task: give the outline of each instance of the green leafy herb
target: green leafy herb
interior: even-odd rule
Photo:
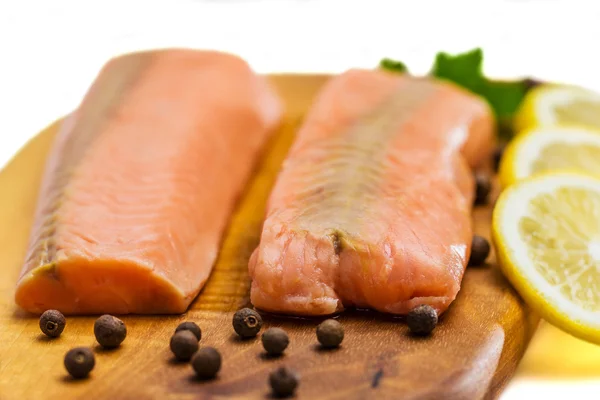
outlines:
[[[478,93],[484,84],[484,78],[482,72],[482,66],[483,54],[481,49],[475,49],[468,52],[454,56],[448,54],[443,52],[438,53],[430,75],[441,79],[445,79],[453,82],[473,92]]]
[[[488,101],[494,110],[498,118],[508,118],[512,117],[518,108],[527,91],[526,84],[522,81],[501,81],[485,80],[483,85],[478,93]]]
[[[499,123],[501,136],[510,136],[509,127],[516,111],[530,87],[528,80],[506,81],[493,80],[485,77],[482,70],[483,60],[483,51],[479,47],[467,52],[455,55],[451,55],[441,51],[436,56],[434,64],[429,74],[437,78],[450,81],[482,97],[489,103],[495,114]],[[379,63],[381,68],[393,71],[406,72],[406,67],[402,62],[391,60],[386,58]]]
[[[402,62],[387,58],[385,58],[381,60],[380,65],[381,68],[395,72],[402,73],[407,73],[408,71],[406,65]]]
[[[445,53],[438,53],[432,70],[431,75],[441,79],[445,79],[455,83],[486,99],[494,111],[497,118],[500,119],[512,118],[525,95],[528,87],[524,81],[500,81],[487,79],[482,72],[483,57],[483,53],[481,49],[477,48],[468,52],[453,56]]]

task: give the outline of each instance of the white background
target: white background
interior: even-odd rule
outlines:
[[[33,135],[47,124],[76,106],[103,63],[111,56],[136,49],[169,46],[215,48],[241,54],[258,72],[339,72],[351,67],[372,67],[384,56],[405,60],[413,72],[426,73],[437,50],[456,52],[480,46],[485,50],[485,73],[500,77],[513,77],[531,74],[539,77],[585,85],[600,90],[600,14],[596,0],[552,0],[400,1],[303,0],[253,1],[214,0],[210,1],[56,0],[0,0],[0,168]],[[588,399],[600,397],[600,381],[534,381],[515,379],[503,395],[502,400],[542,398],[571,398]]]

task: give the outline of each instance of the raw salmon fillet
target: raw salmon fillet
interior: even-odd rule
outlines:
[[[470,252],[472,231],[470,215],[474,196],[474,182],[471,169],[481,164],[493,148],[494,122],[490,109],[483,101],[451,84],[389,74],[383,71],[351,70],[330,80],[321,92],[299,131],[270,197],[260,242],[249,261],[249,272],[252,279],[251,300],[256,307],[271,312],[304,315],[328,315],[348,307],[369,308],[393,314],[405,314],[418,304],[429,304],[441,314],[456,297]]]
[[[38,313],[53,308],[69,314],[98,313],[183,313],[203,286],[210,273],[230,216],[270,135],[279,124],[282,114],[281,102],[264,79],[256,75],[243,60],[225,53],[176,49],[129,54],[112,60],[104,67],[77,110],[63,123],[47,162],[25,263],[16,288],[16,303],[27,311]]]

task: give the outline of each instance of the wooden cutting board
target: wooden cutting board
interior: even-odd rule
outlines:
[[[260,340],[238,341],[231,327],[232,312],[248,303],[247,259],[257,244],[267,196],[301,118],[327,76],[284,75],[271,77],[289,107],[286,124],[270,145],[270,149],[240,204],[225,238],[217,264],[207,285],[186,315],[165,317],[127,316],[123,318],[128,328],[128,337],[119,350],[107,352],[97,348],[93,334],[93,317],[69,317],[63,336],[49,341],[40,332],[37,319],[18,310],[13,301],[14,287],[23,259],[45,157],[58,124],[52,124],[27,145],[0,174],[0,399],[104,398],[115,399],[257,399],[269,396],[267,376],[276,366],[284,364],[298,371],[302,377],[297,397],[307,399],[464,399],[495,398],[511,377],[537,325],[538,318],[528,310],[498,270],[492,256],[488,266],[467,271],[460,294],[430,338],[418,339],[411,337],[405,324],[400,320],[370,312],[348,312],[339,317],[347,332],[342,347],[334,351],[319,351],[314,331],[318,321],[307,319],[290,319],[265,316],[265,326],[281,326],[290,333],[291,343],[283,358],[271,359],[264,357]],[[194,381],[190,365],[173,362],[168,345],[170,336],[179,322],[192,319],[204,329],[201,344],[215,346],[222,352],[224,364],[217,380],[203,383]],[[96,367],[87,381],[73,381],[67,377],[63,364],[64,353],[73,346],[91,346],[96,351]],[[488,237],[491,206],[474,210],[475,231]]]

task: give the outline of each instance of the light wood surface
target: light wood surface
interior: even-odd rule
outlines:
[[[488,267],[468,269],[459,296],[430,338],[418,339],[409,336],[407,328],[400,320],[368,312],[348,312],[339,317],[347,332],[342,347],[334,351],[319,351],[314,331],[318,321],[265,316],[265,326],[282,326],[290,333],[291,343],[283,358],[271,359],[264,357],[260,340],[238,341],[231,327],[231,313],[248,302],[247,259],[257,243],[267,195],[302,116],[326,76],[285,75],[271,77],[289,106],[286,124],[273,142],[233,219],[224,241],[218,262],[207,285],[186,315],[167,317],[128,316],[123,318],[128,328],[128,337],[118,350],[107,352],[97,348],[93,334],[93,317],[69,317],[63,335],[55,340],[47,340],[40,332],[37,319],[18,310],[13,302],[14,287],[22,262],[44,160],[58,124],[53,124],[28,144],[0,174],[0,399],[73,399],[77,398],[112,399],[255,399],[269,397],[267,375],[277,366],[284,364],[298,371],[302,378],[297,397],[308,399],[464,399],[495,398],[512,375],[539,320],[524,305],[491,261]],[[173,362],[168,346],[170,336],[179,322],[192,319],[204,329],[201,344],[218,347],[223,355],[223,367],[216,381],[199,383],[193,380],[190,365]],[[96,366],[88,380],[71,381],[63,368],[64,353],[73,346],[91,346],[96,352]],[[475,209],[474,218],[477,231],[488,237],[491,207]]]

